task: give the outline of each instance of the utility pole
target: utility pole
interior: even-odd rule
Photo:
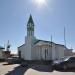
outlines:
[[[64,46],[65,44],[64,52],[64,56],[65,58],[65,54],[66,46],[66,32],[65,34],[66,30],[64,26]]]
[[[51,36],[51,60],[52,58],[52,34]]]
[[[65,34],[66,30],[64,26],[64,44],[66,48],[66,32]]]

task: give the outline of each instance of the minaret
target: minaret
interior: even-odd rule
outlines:
[[[29,37],[31,37],[29,36],[34,37],[34,23],[31,15],[30,15],[27,25],[27,36]]]

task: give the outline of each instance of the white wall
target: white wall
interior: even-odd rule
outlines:
[[[18,51],[21,51],[21,58],[23,58],[24,60],[25,56],[25,44],[21,45],[23,46],[18,47]]]
[[[40,41],[40,42],[35,45],[34,47],[33,54],[33,58],[39,60],[43,59],[41,60],[51,60],[52,58],[52,51],[51,44]],[[45,49],[46,51],[46,59],[45,58]]]
[[[26,54],[26,60],[32,60],[33,59],[32,56],[32,50],[34,45],[35,37],[31,36],[28,37],[28,35],[25,39],[25,43],[26,45],[25,46],[26,52],[25,56]]]
[[[55,45],[56,44],[52,43],[52,60],[55,60],[56,58],[56,54]]]
[[[64,51],[65,47],[61,45],[56,45],[55,48],[55,54],[56,58],[54,59],[62,59],[60,58],[64,57]]]

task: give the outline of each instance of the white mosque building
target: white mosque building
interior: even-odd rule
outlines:
[[[72,49],[69,49],[63,45],[59,44],[57,44],[51,41],[41,40],[37,39],[34,34],[34,23],[31,15],[30,15],[27,25],[27,36],[25,38],[25,43],[19,47],[18,46],[18,51],[19,57],[25,60],[52,60],[59,59],[65,56],[70,56],[72,52]]]

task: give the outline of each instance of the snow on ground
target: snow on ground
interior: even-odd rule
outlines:
[[[73,72],[60,72],[56,71],[50,72],[40,72],[32,69],[28,69],[25,74],[26,75],[75,75],[75,73]]]
[[[55,70],[53,71],[47,72],[36,70],[34,66],[32,67],[34,68],[30,68],[26,69],[25,67],[22,67],[18,64],[6,65],[2,65],[7,63],[0,63],[0,75],[75,75],[75,71],[73,72],[60,72]],[[42,65],[44,69],[45,67],[46,66],[44,66]],[[37,67],[36,67],[36,68],[40,69]],[[39,67],[41,67],[40,65]],[[48,67],[46,67],[46,68],[47,68]]]

